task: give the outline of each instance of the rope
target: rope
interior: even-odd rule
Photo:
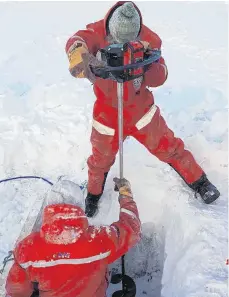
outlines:
[[[10,261],[14,260],[14,257],[11,258],[12,254],[13,256],[13,251],[9,251],[8,254],[9,255],[5,257],[2,264],[3,264],[3,266],[1,270],[0,269],[0,274],[3,274],[6,264]]]
[[[46,182],[51,185],[52,185],[54,184],[47,179],[42,177],[36,176],[19,176],[17,177],[9,178],[1,180],[0,179],[0,183],[2,183],[14,180],[23,179],[40,179]]]

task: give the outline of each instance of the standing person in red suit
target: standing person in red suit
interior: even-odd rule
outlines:
[[[136,204],[133,199],[129,182],[125,179],[121,180],[115,177],[115,184],[119,191],[119,195],[120,211],[119,220],[108,226],[89,226],[87,218],[84,211],[84,200],[82,192],[77,185],[72,182],[65,180],[59,182],[53,186],[46,200],[47,204],[43,211],[42,227],[37,232],[33,232],[23,240],[19,242],[14,251],[14,263],[8,275],[6,286],[7,297],[23,297],[38,296],[33,292],[35,284],[39,290],[39,297],[106,297],[106,292],[108,285],[108,265],[122,256],[140,240],[140,233],[141,225]]]
[[[89,174],[88,181],[88,194],[86,200],[86,214],[90,217],[94,216],[98,207],[98,202],[103,192],[107,175],[114,162],[118,149],[118,115],[117,82],[96,77],[92,72],[89,66],[95,66],[101,63],[98,58],[98,50],[114,43],[123,43],[136,40],[141,40],[146,52],[156,48],[161,49],[162,42],[159,36],[143,24],[141,12],[133,2],[119,1],[111,8],[104,19],[87,25],[86,29],[77,31],[67,42],[66,49],[70,64],[69,69],[74,78],[87,78],[94,84],[94,92],[97,98],[94,107],[91,139],[92,147],[92,154],[88,159]],[[211,203],[219,197],[220,193],[208,179],[202,168],[198,165],[191,152],[184,148],[184,143],[180,138],[176,138],[160,113],[160,109],[154,102],[154,97],[147,87],[159,87],[166,81],[168,73],[164,58],[162,56],[157,63],[152,64],[148,71],[140,78],[124,83],[124,139],[128,136],[132,136],[142,144],[155,156],[160,160],[170,165],[183,179],[191,189],[200,194],[205,203]]]

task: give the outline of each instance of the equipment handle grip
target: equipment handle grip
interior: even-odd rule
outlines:
[[[151,53],[148,58],[141,62],[136,63],[132,64],[114,67],[110,66],[100,67],[91,67],[92,72],[97,76],[101,78],[108,78],[110,72],[122,71],[131,69],[135,69],[149,65],[156,62],[160,59],[161,55],[161,50],[152,50]]]

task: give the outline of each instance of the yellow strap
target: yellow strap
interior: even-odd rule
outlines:
[[[70,64],[70,66],[68,67],[72,68],[83,62],[82,55],[84,53],[88,53],[88,51],[84,44],[80,43],[78,43],[79,45],[79,47],[75,47],[68,53],[68,57]]]
[[[132,197],[132,194],[129,188],[130,187],[124,186],[120,188],[119,191],[120,195],[124,195],[130,197]]]
[[[75,77],[80,78],[85,78],[84,71],[80,72],[82,73],[80,73]]]

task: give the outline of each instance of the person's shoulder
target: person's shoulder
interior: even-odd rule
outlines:
[[[150,42],[151,46],[155,48],[160,48],[162,43],[162,41],[158,34],[150,29],[145,25],[142,25],[141,33],[140,34],[140,38],[141,40]]]
[[[104,32],[104,20],[102,19],[97,21],[96,21],[92,23],[90,23],[86,26],[87,28],[87,30],[92,30],[90,31],[98,33],[100,32]]]
[[[111,226],[89,226],[87,235],[86,239],[89,245],[90,250],[91,250],[91,246],[93,246],[93,251],[96,253],[106,255],[106,257],[110,255],[111,249],[113,245],[112,241],[114,238],[112,230],[114,228]]]
[[[30,251],[34,249],[34,246],[38,243],[40,239],[40,235],[39,232],[34,232],[32,233],[19,242],[17,244],[14,250],[15,257],[19,260],[19,262],[24,260],[23,258],[30,253]]]
[[[112,233],[114,230],[114,226],[106,225],[102,225],[100,226],[89,226],[88,231],[89,236],[93,239],[97,239],[101,240],[106,239],[111,237]]]

